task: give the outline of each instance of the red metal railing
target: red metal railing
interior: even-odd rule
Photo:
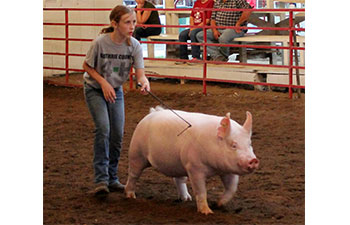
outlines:
[[[212,28],[212,26],[203,25],[202,27],[204,31],[204,43],[190,43],[190,45],[199,45],[203,46],[203,60],[198,63],[203,63],[203,76],[202,78],[179,76],[169,76],[165,75],[145,74],[148,76],[154,77],[175,78],[180,79],[203,80],[203,93],[206,94],[206,81],[213,81],[239,83],[258,85],[288,87],[289,89],[289,97],[292,98],[293,88],[305,88],[305,86],[293,84],[293,69],[305,69],[305,66],[297,66],[293,65],[293,50],[300,50],[305,51],[305,47],[294,47],[293,32],[306,30],[302,28],[295,28],[293,22],[293,12],[304,12],[304,9],[220,9],[220,11],[232,11],[277,12],[289,13],[289,27],[240,27],[241,29],[268,30],[280,30],[289,32],[289,46],[252,45],[240,44],[211,44],[207,42],[206,30]],[[280,49],[289,50],[289,65],[273,65],[246,63],[225,62],[209,61],[207,59],[207,51],[206,46],[217,46],[236,47],[253,48],[257,49],[261,48],[266,49]],[[259,82],[254,82],[231,80],[227,80],[207,78],[207,65],[212,63],[219,64],[232,64],[256,67],[271,67],[288,69],[289,79],[289,84],[282,84]],[[82,86],[69,83],[69,71],[82,72],[84,70],[80,69],[69,68],[69,56],[75,56],[84,57],[86,54],[73,54],[69,53],[69,41],[91,42],[94,39],[85,39],[69,38],[69,26],[106,26],[110,24],[80,23],[69,23],[68,11],[110,11],[111,9],[76,8],[75,8],[44,8],[44,10],[59,11],[65,11],[65,23],[44,23],[44,25],[60,25],[65,26],[65,38],[52,38],[44,37],[44,40],[58,40],[65,41],[65,53],[45,52],[43,54],[52,55],[65,55],[65,68],[49,67],[44,67],[44,69],[63,70],[65,71],[65,86]],[[152,41],[151,41],[140,41],[140,43],[154,44],[183,45],[188,45],[187,42]],[[194,27],[196,26],[182,25],[141,25],[147,27],[157,27],[180,28],[185,28]],[[189,11],[192,9],[144,9],[142,10],[156,11]],[[172,59],[164,59],[143,57],[146,60],[184,61],[185,62],[190,60]],[[136,74],[130,73],[130,88],[133,88],[133,76]],[[229,26],[225,27],[221,26],[215,26],[218,28],[228,28],[232,29],[237,28],[234,26]],[[201,9],[208,11],[219,11],[218,9]]]
[[[69,11],[111,11],[111,9],[101,8],[102,9],[96,8],[44,8],[45,11],[65,11],[65,18],[64,23],[42,23],[47,26],[54,25],[59,25],[65,27],[65,38],[52,38],[44,37],[43,40],[61,41],[65,41],[65,53],[49,52],[45,52],[42,54],[51,55],[61,55],[65,56],[65,68],[55,67],[43,67],[43,69],[61,70],[65,70],[65,83],[56,83],[65,86],[81,86],[83,85],[69,83],[69,71],[80,72],[84,72],[84,69],[79,69],[69,68],[69,57],[72,56],[85,57],[86,54],[75,54],[69,53],[69,42],[71,41],[86,42],[90,42],[94,39],[88,39],[80,38],[82,39],[74,38],[69,38],[69,27],[72,26],[107,26],[108,24],[85,23],[69,23]],[[54,81],[50,83],[55,83]]]

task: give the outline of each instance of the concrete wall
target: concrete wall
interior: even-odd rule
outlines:
[[[110,9],[119,4],[123,4],[123,0],[43,0],[43,8],[110,8]],[[69,23],[88,23],[109,24],[109,15],[110,11],[71,11],[69,14]],[[98,34],[102,27],[88,26],[70,26],[69,31],[69,38],[83,38],[94,39]],[[43,23],[64,23],[65,17],[64,11],[43,11]],[[53,55],[43,55],[43,65],[49,67],[54,67],[65,68],[65,56]],[[51,26],[45,25],[43,28],[43,37],[61,38],[65,37],[65,26]],[[43,40],[43,48],[44,52],[54,52],[65,53],[65,41],[61,41]],[[69,53],[80,54],[86,54],[90,46],[90,42],[79,42],[69,41]],[[83,57],[79,57],[69,56],[69,68],[82,69]],[[56,74],[64,74],[66,71],[56,70],[44,70],[44,76],[50,76]]]

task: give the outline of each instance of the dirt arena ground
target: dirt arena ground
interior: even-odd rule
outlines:
[[[155,171],[151,168],[145,170],[138,182],[137,200],[126,199],[123,193],[112,193],[104,200],[95,199],[89,192],[93,186],[92,150],[94,125],[84,101],[82,88],[68,88],[44,85],[44,169],[43,173],[44,181],[44,224],[241,224],[262,224],[266,225],[277,224],[304,224],[305,215],[304,138],[304,95],[299,99],[288,99],[288,94],[279,92],[261,92],[239,88],[229,84],[209,84],[207,96],[202,95],[202,85],[194,82],[183,85],[167,82],[151,81],[152,91],[174,109],[220,115],[231,112],[231,118],[242,124],[245,119],[245,111],[250,111],[253,116],[253,132],[252,141],[255,152],[261,163],[259,169],[252,174],[241,177],[237,193],[224,209],[214,209],[214,214],[206,216],[196,212],[195,201],[182,203],[177,202],[177,193],[171,179]],[[124,184],[127,178],[128,148],[132,134],[137,124],[148,112],[150,108],[159,104],[150,96],[144,96],[135,91],[129,91],[126,86],[125,100],[126,118],[124,145],[120,162],[119,177]],[[218,176],[207,180],[208,200],[211,205],[218,199],[224,189]],[[188,189],[193,197],[192,188]]]

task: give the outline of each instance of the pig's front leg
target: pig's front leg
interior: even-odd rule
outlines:
[[[209,208],[207,200],[206,180],[206,178],[205,174],[197,170],[195,171],[188,171],[189,178],[191,182],[192,187],[195,194],[197,207],[197,211],[206,215],[211,214],[214,212]]]
[[[188,191],[186,183],[188,178],[186,176],[184,177],[180,177],[174,178],[174,182],[176,186],[178,193],[179,198],[183,201],[188,201],[188,200],[192,201],[192,197],[191,196],[188,192]]]
[[[234,174],[228,174],[220,176],[224,186],[225,190],[223,194],[217,204],[220,207],[227,203],[227,202],[231,200],[234,194],[237,190],[237,188],[239,180],[239,176]]]

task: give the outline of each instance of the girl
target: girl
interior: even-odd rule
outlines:
[[[158,11],[153,11],[137,10],[137,15],[136,13],[137,19],[137,24],[143,25],[141,24],[161,24]],[[135,29],[134,36],[135,38],[140,41],[142,37],[144,38],[153,35],[158,35],[161,33],[162,29],[161,27],[138,27]],[[139,9],[146,8],[155,8],[155,6],[151,3],[147,1],[143,0],[136,0],[137,6],[135,7]]]
[[[136,20],[135,12],[131,9],[122,5],[118,5],[110,12],[110,27],[106,28],[101,31],[102,34],[93,41],[84,61],[83,67],[86,72],[84,74],[84,93],[86,102],[93,119],[95,126],[94,153],[93,163],[95,174],[95,185],[94,194],[98,196],[105,196],[111,191],[124,190],[124,185],[120,183],[117,175],[118,165],[122,144],[124,125],[124,106],[123,89],[122,84],[128,79],[131,66],[135,68],[136,72],[137,82],[141,83],[141,93],[146,94],[150,89],[149,81],[144,74],[144,66],[142,53],[142,49],[138,41],[132,37],[135,28]]]

